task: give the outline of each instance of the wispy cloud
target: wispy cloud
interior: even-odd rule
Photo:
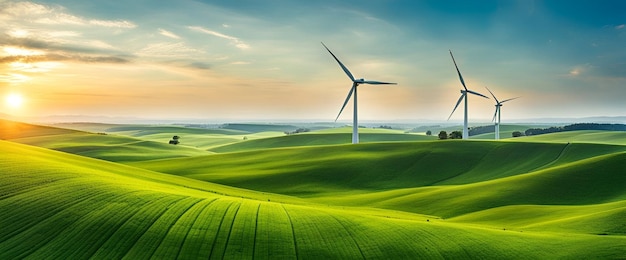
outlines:
[[[238,38],[233,36],[228,35],[218,32],[214,31],[198,26],[188,26],[189,29],[199,32],[215,36],[221,38],[225,39],[230,40],[232,44],[234,44],[237,48],[242,49],[248,49],[251,47],[250,46]]]
[[[129,21],[123,20],[109,20],[87,19],[64,12],[64,8],[56,6],[55,7],[29,2],[0,2],[0,19],[24,19],[27,21],[32,21],[35,23],[53,25],[61,24],[86,26],[93,25],[103,27],[130,29],[137,27],[137,25]]]
[[[125,20],[89,20],[89,24],[101,26],[106,27],[118,28],[122,28],[131,29],[136,27],[138,26],[133,23]]]
[[[620,30],[625,28],[626,26],[626,24],[623,24],[615,26],[615,29]]]
[[[187,46],[181,42],[176,43],[158,43],[150,44],[136,53],[140,56],[159,57],[180,58],[186,57],[200,53],[201,51]]]
[[[173,39],[180,39],[181,37],[177,35],[172,32],[159,28],[158,30],[160,34],[166,37],[172,38]]]
[[[584,65],[580,65],[576,66],[569,71],[568,75],[574,77],[582,76],[583,75],[590,71],[592,68],[593,67],[589,64],[582,64]]]
[[[93,55],[67,54],[69,53],[45,53],[47,54],[25,55],[16,55],[0,56],[0,64],[15,63],[34,63],[56,61],[69,61],[91,63],[127,63],[131,61],[128,58],[119,56]]]

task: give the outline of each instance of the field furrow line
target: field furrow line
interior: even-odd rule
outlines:
[[[326,258],[353,258],[360,255],[359,249],[350,238],[351,235],[344,229],[342,225],[335,220],[329,212],[322,210],[316,210],[309,207],[295,206],[291,206],[289,211],[294,227],[298,244],[298,256],[301,258],[321,259]]]
[[[184,197],[183,199],[169,206],[167,210],[162,214],[141,237],[129,251],[125,258],[129,259],[148,258],[152,257],[158,247],[166,237],[167,233],[171,227],[179,218],[184,212],[201,199],[190,197]]]
[[[192,228],[197,224],[199,219],[209,206],[211,206],[214,202],[218,200],[218,197],[210,199],[205,199],[202,203],[202,208],[198,212],[198,213],[194,219],[190,224],[185,235],[176,255],[176,259],[184,259],[185,255],[181,253],[186,244],[192,244],[191,248],[197,248],[198,242],[202,240],[197,237],[193,237],[192,232]]]
[[[256,258],[255,257],[256,248],[257,242],[257,235],[259,227],[259,216],[261,203],[258,203],[256,211],[254,232],[254,236],[252,246],[252,259]]]
[[[183,197],[168,196],[158,193],[153,193],[142,197],[149,202],[143,206],[130,218],[123,223],[94,254],[91,258],[100,259],[120,259],[125,256],[130,249],[134,246],[141,237],[166,210],[171,205],[183,199]]]
[[[209,252],[209,259],[213,259],[217,257],[215,256],[214,258],[213,253],[214,253],[216,248],[216,244],[218,243],[219,237],[224,221],[234,202],[230,201],[226,209],[223,214],[219,220],[219,224],[215,233],[212,245],[211,244],[211,249]]]
[[[113,232],[138,210],[140,206],[148,202],[139,196],[143,191],[129,191],[127,192],[118,192],[117,196],[106,198],[102,201],[90,201],[98,207],[83,215],[73,223],[70,228],[65,229],[54,239],[29,256],[38,259],[42,258],[65,259],[83,259],[94,254]],[[75,242],[81,240],[80,244]]]
[[[295,258],[295,249],[293,241],[291,225],[285,212],[281,204],[269,202],[260,202],[257,211],[257,219],[255,235],[254,250],[254,258],[263,259],[291,259]]]
[[[351,236],[349,236],[351,241],[355,244],[359,251],[361,258],[366,259],[366,258],[361,247],[355,238],[355,234],[348,228],[346,226],[343,222],[338,219],[335,215],[329,214],[335,221],[341,225],[341,227]],[[353,224],[355,223],[350,223]]]
[[[228,199],[217,198],[207,205],[200,213],[190,229],[180,250],[179,254],[180,258],[189,259],[206,259],[210,257],[224,217],[233,202]]]
[[[230,234],[226,248],[226,258],[247,259],[253,258],[254,252],[253,248],[255,243],[256,219],[259,202],[254,200],[242,199],[241,204],[237,213],[234,217],[234,219]]]
[[[164,238],[151,258],[161,258],[159,259],[174,257],[178,256],[181,247],[191,227],[202,209],[206,206],[206,202],[211,203],[211,201],[203,200],[199,200],[189,206],[170,227]]]
[[[215,238],[209,258],[214,259],[223,259],[226,251],[227,242],[231,232],[232,224],[241,204],[239,201],[233,201],[224,215],[220,224],[219,230]]]
[[[220,198],[215,197],[211,199],[206,199],[201,202],[201,207],[196,215],[194,219],[190,224],[184,236],[180,245],[177,249],[177,254],[176,259],[186,259],[190,258],[187,254],[184,249],[189,248],[194,251],[198,251],[204,241],[204,237],[198,235],[198,230],[193,228],[197,226],[202,222],[201,217],[204,217],[203,213],[215,202]],[[191,258],[200,258],[197,255]]]
[[[229,229],[225,239],[224,240],[224,245],[222,250],[222,254],[221,258],[223,259],[225,258],[230,239],[233,229],[236,218],[241,207],[242,202],[241,201],[235,205],[237,205],[237,206],[231,218]]]
[[[76,192],[71,189],[60,189],[71,187],[71,185],[79,186],[83,184],[70,183],[61,187],[56,186],[48,186],[26,193],[22,193],[5,200],[0,201],[0,209],[22,208],[24,212],[28,212],[28,215],[16,214],[11,210],[0,210],[0,225],[4,227],[0,231],[0,243],[9,239],[15,235],[27,229],[45,219],[56,214],[65,208],[61,205],[51,202],[49,198],[46,198],[45,194],[53,194],[57,197],[65,198],[75,203],[79,203],[96,195],[98,191],[92,190],[80,190],[85,193]],[[71,205],[67,203],[63,205]]]
[[[88,199],[83,200],[77,203],[69,202],[70,205],[64,208],[59,212],[46,218],[8,240],[0,244],[0,252],[9,256],[14,256],[8,258],[19,258],[24,257],[33,253],[48,243],[73,224],[84,215],[93,210],[96,210],[98,206],[91,201],[105,200],[115,195],[110,192],[101,191]],[[28,240],[28,244],[23,242]]]
[[[281,206],[284,212],[287,216],[291,229],[293,244],[293,245],[295,252],[296,259],[300,259],[298,251],[298,245],[295,232],[294,224],[292,220],[291,216],[285,207],[281,203]]]

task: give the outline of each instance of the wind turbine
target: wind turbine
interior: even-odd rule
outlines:
[[[352,143],[355,144],[359,142],[358,131],[358,124],[357,101],[357,89],[358,85],[363,84],[381,85],[386,84],[391,84],[395,85],[396,83],[381,82],[377,81],[366,80],[362,78],[360,79],[355,79],[351,72],[348,69],[326,46],[322,41],[322,44],[326,49],[333,57],[337,62],[353,83],[351,88],[345,101],[335,120],[336,121],[341,114],[346,105],[350,99],[352,95],[354,95],[353,104],[354,104],[353,115],[353,124]]]
[[[465,89],[461,90],[461,95],[448,119],[449,120],[452,115],[455,111],[462,100],[464,99],[464,111],[464,125],[462,134],[462,138],[464,139],[468,139],[469,134],[468,133],[468,100],[467,93],[473,94],[479,96],[489,99],[488,97],[484,95],[474,91],[467,89],[466,85],[460,72],[453,56],[451,50],[449,50],[459,77],[460,80],[464,88]]]
[[[519,98],[519,97],[512,98],[501,101],[499,101],[491,91],[486,87],[486,88],[490,93],[494,99],[496,103],[495,107],[496,107],[495,113],[493,119],[491,120],[495,122],[495,140],[499,140],[500,138],[500,132],[501,112],[502,103],[513,100]]]

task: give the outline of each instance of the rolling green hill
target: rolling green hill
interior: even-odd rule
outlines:
[[[155,258],[163,259],[184,258],[302,258],[306,259],[335,258],[529,258],[581,257],[612,258],[623,256],[626,237],[619,235],[593,235],[574,232],[570,229],[558,231],[519,231],[491,228],[487,225],[469,224],[462,221],[450,222],[427,216],[393,211],[362,208],[343,208],[314,204],[301,199],[222,186],[30,146],[0,141],[0,153],[7,156],[0,157],[0,226],[0,259],[31,258],[95,259],[130,258],[134,259]],[[585,213],[594,210],[576,209]],[[608,213],[601,216],[612,219]]]
[[[581,143],[611,144],[622,145],[626,145],[626,132],[593,130],[582,130],[578,131],[573,131],[561,132],[531,136],[522,137],[511,139],[513,140],[517,140],[525,142],[540,142]]]
[[[326,145],[347,144],[351,142],[351,133],[328,133],[324,131],[318,132],[303,133],[292,135],[258,139],[235,143],[217,147],[210,149],[210,151],[219,153],[230,152],[237,152],[287,147],[310,146]],[[409,141],[434,140],[436,137],[421,135],[417,135],[398,133],[393,132],[389,134],[386,130],[374,131],[371,130],[360,134],[360,143],[381,142],[398,142]]]
[[[347,128],[330,129],[274,138],[272,132],[261,132],[249,140],[234,140],[244,136],[240,132],[212,133],[166,126],[116,126],[119,134],[98,134],[0,120],[0,139],[10,140],[0,142],[0,259],[32,258],[83,259],[263,258],[345,259],[364,258],[404,259],[411,258],[516,258],[619,258],[626,255],[626,189],[626,145],[621,145],[619,133],[577,131],[497,141],[434,140],[422,135],[411,135],[389,129],[363,129],[361,140],[373,142],[349,146],[350,134]],[[222,146],[220,155],[186,145],[174,146],[148,139],[164,138],[179,130],[192,139],[233,137],[233,144]]]
[[[384,143],[276,149],[165,160],[146,161],[132,164],[137,167],[245,188],[285,194],[314,196],[331,192],[349,192],[353,193],[443,185],[454,185],[475,183],[528,173],[541,169],[559,166],[586,158],[626,151],[626,146],[616,146],[584,144],[529,143],[446,140],[442,141],[394,143]]]
[[[162,142],[149,141],[125,136],[94,133],[44,126],[8,121],[0,120],[0,139],[10,140],[14,142],[33,145],[90,157],[95,158],[121,162],[148,160],[205,155],[212,153],[184,145],[171,145],[167,144],[167,140]]]

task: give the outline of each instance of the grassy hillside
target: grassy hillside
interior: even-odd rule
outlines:
[[[0,140],[7,140],[11,139],[31,137],[36,136],[50,136],[68,134],[79,133],[80,131],[59,128],[43,126],[36,125],[18,122],[7,120],[0,119]]]
[[[403,143],[384,143],[277,149],[166,160],[158,160],[132,164],[139,167],[234,186],[285,194],[314,196],[330,192],[350,192],[355,193],[426,186],[467,184],[497,179],[532,172],[542,168],[559,166],[583,158],[626,151],[626,147],[585,144],[569,144],[498,142],[446,140],[442,141]]]
[[[162,259],[185,258],[301,258],[308,259],[331,258],[488,258],[618,257],[623,255],[624,237],[551,232],[528,232],[506,231],[444,221],[420,215],[381,210],[350,208],[343,209],[313,204],[294,198],[226,187],[29,146],[0,141],[0,153],[7,156],[0,157],[0,217],[0,259],[24,258],[81,258],[112,259],[125,257],[133,259],[156,258]]]
[[[525,142],[539,142],[582,143],[611,144],[622,145],[626,145],[626,132],[591,130],[583,130],[579,131],[572,131],[562,132],[515,138],[511,140],[517,140]]]
[[[381,208],[432,215],[461,222],[526,230],[552,230],[560,232],[567,230],[574,233],[626,235],[626,227],[621,219],[626,212],[626,189],[626,177],[622,168],[626,161],[626,147],[610,145],[460,141],[436,141],[411,143],[385,143],[269,150],[137,163],[132,165],[140,167],[228,185],[269,192],[292,195],[328,205]],[[522,224],[499,217],[508,213],[515,220],[522,220]],[[520,217],[513,212],[521,208],[528,214]],[[594,223],[601,218],[602,224]]]
[[[10,140],[14,142],[33,145],[90,157],[121,162],[148,160],[205,155],[210,154],[210,152],[184,145],[171,145],[167,144],[167,140],[162,142],[147,141],[131,137],[115,135],[108,135],[65,129],[0,120],[0,139]]]
[[[281,136],[270,138],[264,138],[247,141],[216,147],[209,150],[218,153],[231,152],[237,152],[266,149],[288,147],[328,145],[347,144],[351,143],[352,137],[351,132],[344,129],[335,129],[331,130],[324,130],[285,136]],[[359,137],[361,143],[380,142],[400,142],[411,141],[434,140],[437,137],[411,134],[405,134],[397,130],[377,129],[367,129],[360,132]]]

